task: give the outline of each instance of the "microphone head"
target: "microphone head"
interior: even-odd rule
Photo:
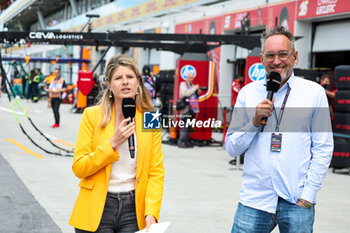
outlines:
[[[267,85],[266,87],[267,91],[277,92],[280,86],[281,81],[281,77],[280,73],[272,71],[267,77]]]
[[[122,103],[122,109],[123,115],[125,119],[130,117],[131,119],[134,118],[136,112],[136,108],[135,101],[133,98],[123,98]]]

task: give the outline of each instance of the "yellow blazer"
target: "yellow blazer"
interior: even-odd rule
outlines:
[[[104,128],[99,127],[102,117],[101,106],[93,106],[85,109],[81,121],[75,151],[72,168],[75,175],[82,180],[79,182],[80,191],[70,219],[69,224],[76,228],[88,231],[96,231],[100,222],[104,208],[112,165],[115,162],[120,158],[118,152],[113,150],[110,144],[110,139],[113,135],[115,131],[115,114],[114,109],[112,118],[109,124]],[[145,220],[145,215],[153,215],[158,221],[163,192],[164,180],[164,176],[163,155],[161,147],[161,131],[143,131],[143,114],[138,108],[135,116],[137,147],[137,162],[135,192],[135,200],[137,220],[139,229],[143,229],[146,225]]]

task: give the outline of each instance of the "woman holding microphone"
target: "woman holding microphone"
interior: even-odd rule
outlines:
[[[72,167],[74,173],[80,180],[80,191],[69,222],[74,227],[76,233],[91,232],[116,233],[128,233],[137,231],[146,227],[146,231],[154,223],[158,222],[163,191],[164,179],[163,154],[161,147],[161,131],[148,132],[142,131],[143,119],[143,111],[153,111],[151,100],[143,83],[138,67],[134,60],[125,55],[119,55],[111,59],[108,63],[105,74],[107,85],[99,105],[85,109],[81,120]],[[136,113],[134,121],[128,124],[130,118],[124,119],[122,111],[122,102],[123,98],[134,98],[136,105]],[[127,139],[134,134],[135,146],[135,157],[131,158]]]

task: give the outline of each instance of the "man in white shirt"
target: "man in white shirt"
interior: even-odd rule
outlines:
[[[281,233],[304,232],[311,233],[313,228],[316,198],[316,193],[320,188],[328,169],[333,149],[333,141],[327,99],[323,88],[316,83],[296,77],[293,72],[293,67],[298,61],[298,54],[294,46],[294,35],[283,27],[279,26],[263,33],[261,38],[262,46],[261,61],[268,75],[273,71],[281,74],[281,82],[279,90],[275,93],[273,101],[266,99],[266,79],[246,85],[239,93],[234,110],[230,127],[225,140],[225,146],[228,153],[233,157],[238,156],[245,153],[245,158],[239,202],[234,221],[232,232],[263,233],[271,232],[277,224]],[[264,117],[269,117],[264,132],[260,132],[259,128]]]

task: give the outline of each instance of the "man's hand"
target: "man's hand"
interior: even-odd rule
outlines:
[[[155,223],[157,222],[154,216],[150,215],[147,215],[145,220],[146,222],[146,226],[145,231],[148,232],[150,228],[151,224]]]
[[[273,111],[273,102],[275,101],[275,97],[273,100],[273,101],[266,99],[257,105],[255,115],[253,119],[253,123],[255,127],[259,127],[261,122],[262,118],[271,116]]]

